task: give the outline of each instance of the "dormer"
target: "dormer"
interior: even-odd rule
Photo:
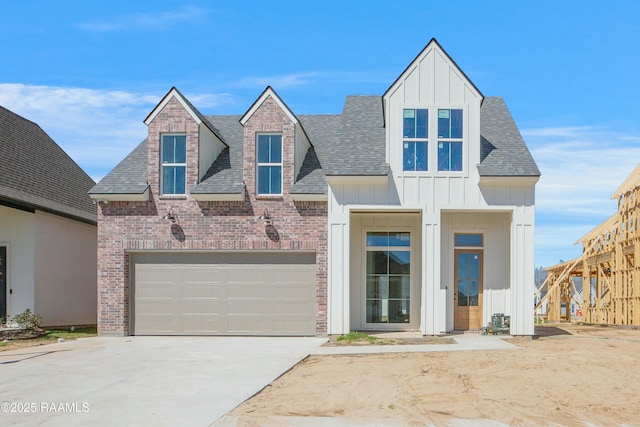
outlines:
[[[149,185],[152,192],[163,197],[186,197],[192,188],[200,182],[211,165],[224,149],[228,147],[217,130],[174,86],[164,97],[144,121],[148,128],[147,148],[148,152],[147,173]]]
[[[290,195],[295,198],[290,192],[291,186],[295,183],[306,156],[312,145],[299,120],[271,87],[267,87],[258,98],[241,118],[240,123],[243,127],[244,140],[243,151],[243,175],[247,190],[252,198],[271,199],[279,199]]]
[[[480,162],[480,109],[483,99],[482,94],[434,38],[433,38],[383,95],[386,129],[386,159],[395,175],[415,175],[461,177],[468,177],[470,172],[476,172],[476,167]]]

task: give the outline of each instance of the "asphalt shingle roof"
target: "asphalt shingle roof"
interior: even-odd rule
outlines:
[[[321,160],[327,175],[386,175],[390,172],[390,168],[385,162],[385,134],[382,98],[378,96],[348,96],[334,134],[329,143],[321,147]]]
[[[148,156],[147,145],[147,140],[145,139],[103,179],[88,192],[91,194],[143,194],[149,186],[147,182],[147,160]]]
[[[540,172],[519,131],[509,111],[501,97],[486,97],[481,108],[481,160],[478,168],[480,176],[540,176]]]
[[[96,224],[96,207],[86,192],[96,184],[38,125],[0,106],[0,161],[4,165],[0,170],[0,198],[7,202],[33,209],[44,210]]]
[[[301,115],[297,116],[312,145],[307,153],[300,171],[290,192],[294,194],[327,194],[327,175],[355,176],[377,176],[390,174],[390,167],[385,162],[385,135],[383,105],[381,96],[348,96],[341,115]],[[540,176],[539,171],[517,128],[509,111],[501,97],[486,97],[481,108],[481,159],[478,169],[481,176]],[[218,157],[206,173],[202,181],[190,191],[195,194],[237,194],[243,191],[243,128],[239,121],[240,115],[228,116],[203,116],[215,129],[228,146]],[[146,191],[146,141],[141,144],[93,189],[91,193],[137,194]]]

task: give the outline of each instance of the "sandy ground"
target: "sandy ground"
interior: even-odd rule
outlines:
[[[587,425],[610,426],[625,425],[640,426],[640,330],[589,326],[562,325],[537,329],[538,339],[513,338],[509,341],[517,346],[516,350],[422,353],[355,356],[322,356],[310,357],[229,414],[237,418],[237,426],[273,425],[266,421],[270,417],[293,416],[316,417],[339,417],[356,425],[391,425],[408,426],[498,423],[514,426],[583,426]]]

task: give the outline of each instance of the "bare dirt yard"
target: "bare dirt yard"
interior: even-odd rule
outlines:
[[[228,416],[237,417],[237,426],[277,425],[279,416],[339,417],[348,425],[395,425],[399,426],[501,424],[513,426],[621,426],[640,426],[640,330],[614,327],[583,326],[564,324],[537,328],[538,339],[512,338],[508,341],[517,346],[515,350],[417,353],[351,356],[319,356],[309,357],[255,396],[231,412]]]

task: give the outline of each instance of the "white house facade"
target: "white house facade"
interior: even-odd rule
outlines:
[[[326,173],[328,185],[328,334],[342,334],[354,330],[419,330],[425,335],[435,335],[458,330],[478,329],[490,322],[492,314],[503,313],[511,317],[511,335],[533,335],[535,185],[541,175],[501,98],[485,98],[436,41],[432,40],[381,98],[379,122],[384,139],[385,167]],[[367,160],[355,159],[360,165]]]

